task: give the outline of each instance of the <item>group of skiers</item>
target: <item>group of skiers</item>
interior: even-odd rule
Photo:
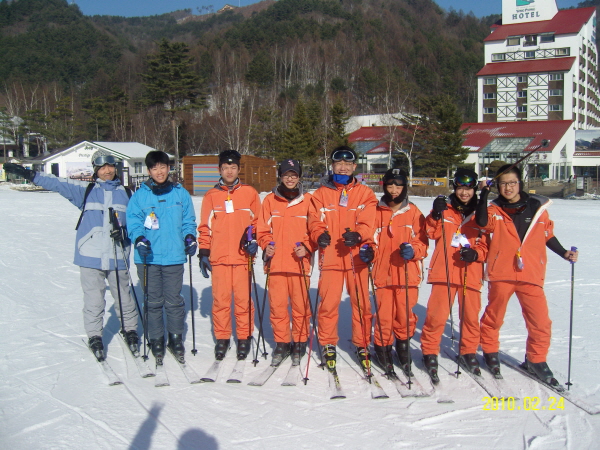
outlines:
[[[434,383],[438,382],[437,369],[441,339],[454,299],[458,297],[460,324],[459,364],[476,375],[480,372],[477,350],[481,346],[486,367],[494,374],[500,374],[499,334],[509,298],[515,293],[521,305],[528,332],[525,367],[547,384],[557,383],[546,363],[552,326],[543,289],[547,247],[566,260],[576,262],[577,252],[564,249],[554,235],[547,210],[549,199],[524,192],[520,169],[509,164],[499,169],[496,179],[499,196],[488,205],[486,185],[477,199],[478,175],[470,169],[457,169],[453,179],[454,192],[448,197],[437,197],[427,218],[407,197],[408,179],[403,170],[389,169],[382,178],[383,194],[379,202],[372,190],[352,176],[357,168],[355,151],[343,145],[331,153],[331,172],[312,194],[303,191],[301,162],[290,158],[278,166],[279,183],[261,204],[257,190],[239,181],[241,154],[230,149],[219,154],[220,181],[203,197],[198,228],[190,195],[181,185],[169,179],[169,155],[160,151],[151,151],[146,158],[149,179],[133,194],[121,185],[116,173],[118,159],[101,149],[92,156],[95,182],[91,183],[35,172],[15,164],[5,164],[3,168],[47,189],[57,191],[82,211],[75,244],[75,265],[79,265],[84,296],[84,324],[90,349],[100,361],[105,358],[102,336],[107,278],[121,322],[121,334],[132,352],[139,352],[136,303],[129,292],[128,262],[131,242],[135,249],[135,262],[147,305],[144,321],[149,345],[158,365],[165,355],[165,314],[168,350],[183,363],[185,306],[181,293],[185,262],[198,252],[200,271],[205,278],[212,276],[212,321],[216,343],[215,358],[221,361],[229,350],[233,331],[231,305],[233,296],[237,359],[245,359],[251,350],[255,313],[252,297],[255,260],[260,247],[275,345],[271,364],[277,366],[290,355],[296,365],[315,339],[327,368],[335,372],[339,310],[344,284],[350,298],[352,338],[356,356],[366,375],[371,371],[370,344],[374,344],[375,361],[387,375],[395,376],[392,351],[394,346],[403,372],[411,377],[410,339],[414,336],[418,317],[414,314],[430,240],[436,241],[426,280],[432,285],[420,341],[424,364]],[[313,265],[319,265],[318,297],[311,303],[309,281]],[[488,303],[480,320],[481,294],[484,278],[488,281]],[[374,295],[375,315],[371,310],[371,289]]]

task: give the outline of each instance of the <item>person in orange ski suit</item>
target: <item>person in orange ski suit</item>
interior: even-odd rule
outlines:
[[[321,271],[318,291],[321,296],[321,302],[318,308],[318,332],[324,358],[330,369],[335,368],[336,356],[336,346],[338,339],[337,329],[342,291],[344,281],[351,300],[352,310],[352,342],[356,347],[357,355],[364,370],[369,370],[368,346],[371,339],[372,318],[369,299],[368,274],[366,265],[359,257],[359,246],[372,240],[377,199],[370,188],[359,183],[353,175],[357,166],[355,153],[350,147],[342,146],[335,149],[331,155],[333,174],[321,179],[321,186],[314,192],[309,209],[308,225],[311,241],[319,245],[320,259],[319,267]]]
[[[273,352],[271,365],[277,366],[291,354],[294,365],[298,364],[305,353],[310,322],[310,301],[306,287],[310,274],[312,255],[316,248],[311,242],[308,235],[308,210],[312,195],[304,192],[301,180],[302,170],[300,161],[290,159],[282,162],[277,170],[281,182],[265,198],[262,204],[257,226],[257,242],[263,250],[263,258],[268,276],[268,288],[270,307],[270,320],[274,335],[276,346]],[[288,310],[288,298],[291,299],[292,320],[290,334],[290,318]]]
[[[209,277],[208,271],[212,271],[213,281],[212,285],[213,303],[212,311],[213,327],[216,339],[215,356],[217,360],[223,359],[229,347],[232,332],[231,315],[231,297],[233,293],[237,341],[237,359],[245,359],[250,351],[254,311],[250,295],[249,262],[257,253],[258,245],[254,237],[248,238],[247,233],[250,226],[255,227],[257,222],[260,208],[260,201],[257,191],[239,180],[240,163],[241,155],[235,150],[226,150],[219,154],[219,169],[221,177],[218,183],[205,194],[201,207],[201,221],[198,227],[199,257],[200,270],[205,278]]]
[[[578,252],[564,249],[553,233],[553,224],[546,209],[552,202],[543,196],[524,193],[520,169],[507,164],[499,169],[498,186],[499,196],[487,206],[488,188],[483,189],[477,212],[477,223],[489,233],[493,233],[487,259],[486,275],[489,282],[488,303],[481,319],[481,344],[487,366],[499,373],[500,367],[498,357],[499,345],[499,333],[510,297],[515,293],[520,303],[528,332],[525,361],[522,367],[547,384],[559,385],[546,361],[551,339],[551,324],[546,297],[543,289],[547,259],[546,246],[564,259],[573,263],[577,261]]]
[[[375,351],[378,362],[388,375],[395,375],[393,363],[392,348],[396,337],[396,348],[402,370],[408,374],[410,370],[410,339],[414,334],[418,318],[412,311],[418,300],[418,289],[422,279],[423,266],[422,261],[427,255],[428,241],[424,228],[425,219],[420,210],[407,199],[407,175],[398,169],[389,169],[383,177],[383,195],[376,209],[374,241],[375,245],[373,275],[373,280],[376,287],[376,299],[378,307],[374,333]],[[368,247],[362,246],[360,258],[365,262],[369,263]]]
[[[426,220],[426,228],[428,237],[436,242],[435,249],[429,265],[428,283],[433,285],[428,302],[426,317],[421,336],[421,348],[425,366],[435,384],[439,382],[437,357],[440,350],[441,339],[454,299],[458,296],[460,324],[460,335],[459,356],[461,364],[467,370],[476,373],[480,370],[476,354],[479,344],[479,315],[481,308],[481,289],[483,285],[483,266],[487,253],[488,236],[483,234],[483,230],[475,222],[475,211],[477,204],[477,197],[476,193],[478,176],[474,171],[467,169],[458,169],[453,178],[454,192],[447,200],[443,195],[434,200],[432,210]],[[442,234],[442,219],[444,234]]]

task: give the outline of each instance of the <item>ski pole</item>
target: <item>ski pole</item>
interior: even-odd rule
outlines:
[[[116,281],[118,302],[121,322],[121,333],[123,338],[126,339],[126,334],[124,326],[124,318],[122,304],[122,299],[121,295],[119,273],[118,268],[117,249],[116,244],[114,238],[113,240],[114,262],[114,266]],[[119,230],[119,225],[117,220],[116,224],[113,219],[115,219],[112,206],[108,208],[109,214],[109,221],[113,228],[113,230]]]
[[[365,350],[365,364],[367,371],[367,380],[370,384],[372,382],[371,378],[372,376],[370,364],[369,351],[367,343],[366,335],[365,330],[365,325],[363,319],[362,311],[358,286],[358,279],[355,268],[354,260],[354,256],[351,247],[349,247],[349,254],[351,258],[351,266],[354,279],[356,297],[357,301],[357,305],[361,327],[361,331]],[[350,227],[345,229],[347,232],[351,231]]]
[[[119,242],[120,247],[122,251],[122,259],[124,263],[128,277],[129,283],[130,291],[135,301],[139,316],[142,318],[142,325],[143,323],[143,315],[135,290],[133,280],[131,276],[130,267],[126,256],[124,247],[123,242]],[[113,213],[116,217],[116,212],[113,211]]]
[[[377,325],[379,329],[380,339],[382,346],[386,346],[383,338],[382,327],[380,319],[378,302],[377,300],[376,291],[372,275],[372,263],[367,264],[368,270],[368,275],[369,281],[371,288],[376,316]],[[368,247],[368,243],[362,246],[364,247]]]
[[[190,308],[192,323],[192,328],[193,348],[191,352],[195,357],[197,353],[195,337],[195,331],[194,302],[192,282],[192,257],[193,256],[189,255],[189,261],[188,259],[189,266],[188,266],[190,281]]]
[[[411,361],[410,342],[411,338],[410,333],[409,316],[410,312],[409,303],[409,298],[408,271],[408,261],[404,260],[405,286],[405,296],[406,318],[407,346],[408,364],[407,376],[408,382],[408,389],[410,390],[412,385],[411,376],[411,367],[412,359]],[[402,244],[410,244],[406,242]]]
[[[261,336],[263,341],[263,356],[266,358],[268,354],[265,347],[264,340],[263,329],[262,325],[264,314],[264,310],[266,302],[270,272],[270,266],[271,258],[269,258],[266,263],[266,272],[265,287],[263,296],[262,311],[261,310],[261,304],[257,307],[259,315],[259,334],[257,339],[257,343],[255,355],[253,362],[254,366],[259,362],[258,358]],[[253,277],[255,292],[255,296],[258,300],[258,295],[256,289],[256,283],[253,270]],[[271,241],[268,245],[275,245],[275,242]]]
[[[570,314],[569,344],[568,369],[568,380],[565,384],[567,385],[567,388],[569,391],[572,384],[570,380],[571,368],[572,345],[573,323],[574,294],[574,273],[575,263],[571,260],[571,291]],[[577,252],[577,247],[572,246],[570,251]]]
[[[307,275],[306,274],[304,262],[304,258],[300,258],[300,263],[303,276],[306,288],[306,293],[304,309],[304,318],[302,326],[302,330],[304,330],[306,319],[306,311],[307,313],[306,303],[307,303],[310,311],[310,315],[312,318],[313,314],[312,300],[310,296],[310,287]],[[321,348],[318,337],[318,333],[315,334],[316,337],[319,354],[321,354]],[[300,242],[297,242],[296,245],[298,247],[302,245]],[[313,329],[316,325],[313,320]]]
[[[447,246],[445,230],[444,221],[444,213],[445,212],[441,211],[441,228],[443,241],[443,245],[445,264],[446,279],[448,298],[449,306],[449,310],[451,330],[451,339],[454,343],[455,338],[453,322],[452,305],[452,298],[450,285],[449,272],[449,263],[447,251]]]
[[[314,309],[311,309],[313,327],[312,327],[310,335],[308,357],[305,376],[303,381],[306,386],[308,379],[309,381],[308,374],[312,351],[313,336],[316,336],[317,343],[319,343],[317,324],[319,303],[319,297],[324,261],[324,248],[320,248],[319,265],[319,275],[317,292],[315,300],[315,305]],[[319,350],[321,361],[319,367],[323,368],[324,366],[322,351]]]
[[[143,357],[144,361],[148,359],[147,348],[147,343],[149,339],[148,334],[148,326],[147,328],[148,320],[148,268],[147,263],[146,256],[143,257],[144,271],[144,355]]]

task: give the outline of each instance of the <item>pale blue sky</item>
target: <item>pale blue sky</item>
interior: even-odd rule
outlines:
[[[77,4],[85,15],[104,15],[137,16],[144,16],[160,14],[188,8],[192,9],[194,14],[198,14],[198,10],[203,6],[213,5],[215,11],[228,3],[236,6],[252,4],[257,2],[250,0],[149,0],[67,0]],[[435,0],[441,7],[447,9],[451,7],[458,11],[462,9],[467,14],[470,10],[478,17],[494,14],[501,14],[502,0]],[[557,0],[558,8],[565,8],[577,5],[581,0]]]

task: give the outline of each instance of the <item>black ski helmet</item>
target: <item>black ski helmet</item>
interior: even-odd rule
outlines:
[[[458,168],[454,175],[453,182],[453,186],[455,190],[459,187],[468,187],[477,190],[478,184],[478,174],[472,170],[464,168]]]
[[[395,204],[399,204],[403,202],[407,196],[407,176],[405,172],[400,169],[394,168],[387,171],[382,178],[383,188],[384,196],[383,194],[382,200],[387,203],[394,202]],[[394,181],[394,184],[401,186],[404,186],[404,188],[398,197],[392,198],[386,187],[390,181]]]

